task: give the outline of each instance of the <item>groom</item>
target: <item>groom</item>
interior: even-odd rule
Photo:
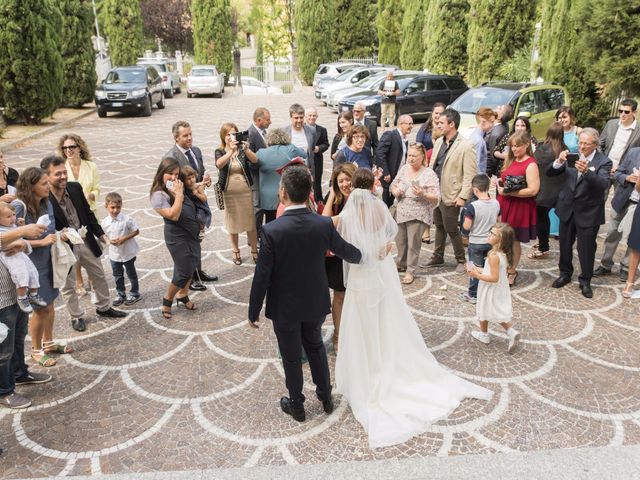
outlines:
[[[302,346],[306,351],[318,399],[322,402],[324,411],[329,414],[333,411],[329,367],[321,333],[321,327],[326,315],[330,312],[330,299],[325,267],[325,257],[327,249],[350,263],[359,263],[361,256],[360,251],[339,236],[330,218],[321,216],[308,210],[305,204],[312,189],[312,178],[308,167],[301,165],[291,165],[284,169],[280,183],[279,196],[286,209],[281,217],[263,226],[260,252],[251,289],[248,316],[251,326],[257,328],[263,301],[266,293],[266,317],[272,320],[282,359],[289,398],[281,397],[280,404],[282,410],[301,423],[305,419],[302,366],[301,362]]]

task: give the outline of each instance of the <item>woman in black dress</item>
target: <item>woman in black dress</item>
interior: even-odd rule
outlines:
[[[171,319],[171,308],[174,298],[189,310],[196,310],[195,306],[188,296],[189,286],[193,273],[197,268],[201,253],[200,243],[198,237],[200,229],[196,217],[196,209],[194,204],[184,193],[184,185],[179,179],[180,166],[177,160],[165,157],[159,165],[152,184],[150,195],[152,207],[164,218],[164,234],[165,242],[174,263],[173,276],[166,295],[163,297],[162,312],[164,318]]]
[[[629,267],[627,281],[625,288],[622,293],[623,297],[627,298],[631,298],[633,292],[633,288],[635,280],[636,271],[640,262],[640,209],[636,206],[633,218],[631,230],[627,242],[627,244],[630,250]],[[637,175],[635,190],[640,195],[640,175]]]

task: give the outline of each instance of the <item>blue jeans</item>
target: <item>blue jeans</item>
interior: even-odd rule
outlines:
[[[471,242],[468,246],[468,255],[469,261],[473,262],[476,266],[480,267],[484,267],[484,262],[486,258],[488,253],[493,247],[489,244],[472,244]],[[475,298],[477,297],[477,292],[479,280],[476,278],[470,278],[468,292],[469,296]]]
[[[16,304],[0,309],[0,322],[6,325],[9,329],[8,336],[0,346],[0,395],[7,395],[13,393],[15,389],[15,382],[16,378],[21,378],[28,375],[28,370],[24,360],[24,342],[28,327],[28,315],[20,310]]]
[[[117,295],[124,298],[126,295],[125,289],[124,272],[125,269],[131,285],[130,293],[134,296],[139,296],[139,286],[137,273],[135,267],[136,256],[127,262],[121,262],[111,261],[112,270],[115,281]]]

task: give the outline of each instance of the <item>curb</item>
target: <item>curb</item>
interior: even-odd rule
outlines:
[[[8,150],[14,148],[19,144],[44,136],[52,132],[66,127],[71,124],[96,112],[96,108],[91,108],[91,109],[77,116],[65,120],[52,126],[43,129],[11,142],[4,145],[0,146],[0,151],[4,153]]]

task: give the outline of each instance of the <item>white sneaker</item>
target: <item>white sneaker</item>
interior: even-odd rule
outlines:
[[[508,353],[512,353],[518,345],[520,340],[520,332],[516,331],[517,330],[512,329],[512,333],[507,336],[509,336]]]
[[[490,336],[488,333],[484,333],[480,331],[472,331],[471,334],[472,337],[477,340],[484,344],[489,344],[490,342]]]

